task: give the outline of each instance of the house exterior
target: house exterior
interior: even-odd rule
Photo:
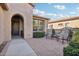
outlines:
[[[24,39],[31,38],[32,38],[33,34],[33,25],[32,27],[33,23],[33,18],[32,20],[33,14],[33,4],[27,3],[5,3],[7,4],[3,3],[0,3],[0,43],[1,45],[4,41],[8,41],[11,40],[12,37],[15,36],[23,37]]]
[[[47,18],[39,16],[34,15],[33,18],[33,32],[40,32],[38,31],[45,32],[46,33],[48,28],[48,24],[49,18]]]
[[[79,29],[79,16],[73,16],[75,17],[70,17],[62,19],[56,21],[52,21],[48,23],[48,27],[49,29],[53,28],[56,29],[60,29],[64,27],[70,27],[75,29]]]

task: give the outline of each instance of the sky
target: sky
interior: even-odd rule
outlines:
[[[36,15],[44,17],[49,18],[52,20],[57,20],[65,17],[78,16],[79,16],[79,3],[37,3],[36,2],[35,7],[33,11],[33,14]]]

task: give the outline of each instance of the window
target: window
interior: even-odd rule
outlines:
[[[40,20],[33,20],[33,31],[43,31],[44,27],[44,21]]]
[[[61,23],[59,23],[58,26],[63,26],[63,24]]]
[[[44,27],[44,21],[40,20],[39,21],[39,31],[43,31]]]
[[[50,25],[50,29],[54,28],[53,27],[53,25]]]
[[[65,23],[65,27],[67,27],[69,23]]]
[[[37,31],[38,26],[39,24],[38,25],[38,20],[33,20],[33,31]]]

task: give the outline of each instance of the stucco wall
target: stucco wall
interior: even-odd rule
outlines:
[[[33,32],[32,22],[33,20],[32,19],[33,7],[26,3],[20,4],[12,3],[14,4],[8,4],[10,12],[10,13],[12,16],[11,17],[15,14],[20,14],[24,19],[24,36],[25,40],[27,38],[32,38],[32,33],[33,35],[32,31]]]
[[[3,18],[4,14],[3,16],[3,11],[1,7],[0,5],[0,43],[1,45],[4,40],[4,24],[3,26],[4,22],[3,24],[4,20],[4,16]]]
[[[32,20],[33,22],[32,18],[33,14],[32,16],[33,11],[33,7],[26,3],[24,4],[25,3],[21,4],[17,3],[19,4],[14,3],[10,3],[10,5],[8,2],[7,7],[10,8],[6,11],[3,11],[4,17],[3,16],[4,20],[4,32],[3,30],[4,34],[4,38],[6,41],[11,40],[11,20],[12,16],[16,15],[17,14],[21,15],[23,17],[24,21],[24,39],[31,38],[32,38],[33,34],[32,31],[33,33]],[[0,13],[0,15],[1,15],[1,14]]]
[[[45,20],[45,25],[44,30],[46,34],[48,27],[48,20]]]
[[[48,25],[50,29],[51,24],[52,26],[53,24],[53,28],[56,29],[60,29],[66,26],[64,25],[67,23],[68,23],[67,26],[70,27],[75,28],[79,28],[79,19],[74,19],[76,20],[66,21],[62,22],[50,23]],[[59,23],[64,24],[62,26],[58,26],[58,24],[61,24]]]

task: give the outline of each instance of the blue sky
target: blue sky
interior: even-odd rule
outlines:
[[[52,20],[56,20],[64,17],[77,16],[79,15],[79,4],[77,3],[36,3],[35,5],[34,12],[32,12],[36,15],[37,15],[49,18]]]

